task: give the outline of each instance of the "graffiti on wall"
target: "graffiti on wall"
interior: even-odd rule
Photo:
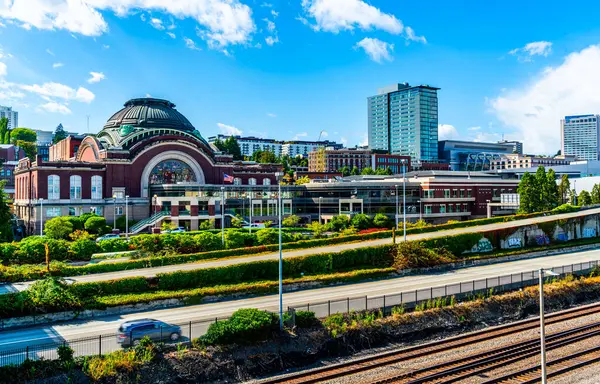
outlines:
[[[556,236],[556,240],[559,241],[564,242],[568,241],[568,235],[565,233],[560,233]]]
[[[521,237],[511,237],[507,239],[507,243],[509,248],[521,248],[522,246],[522,241]]]
[[[544,235],[539,235],[535,237],[535,241],[538,246],[548,245],[550,244],[550,240],[548,236]]]
[[[587,238],[596,237],[596,229],[594,228],[584,228],[583,231],[582,236],[583,238]]]
[[[479,240],[478,243],[473,246],[471,250],[472,253],[479,253],[490,252],[494,249],[491,243],[488,239],[484,237]]]

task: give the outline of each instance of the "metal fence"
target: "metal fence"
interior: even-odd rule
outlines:
[[[514,290],[537,284],[539,279],[539,271],[535,270],[507,275],[468,281],[440,286],[414,290],[379,296],[370,297],[366,296],[356,297],[349,297],[344,299],[332,300],[289,307],[290,311],[313,311],[317,317],[324,317],[339,313],[347,313],[355,311],[374,310],[382,310],[384,314],[389,314],[394,307],[403,306],[408,309],[413,308],[421,302],[439,298],[453,296],[458,300],[466,297],[489,292],[493,287],[494,293]],[[599,260],[580,263],[567,265],[551,268],[553,272],[561,276],[565,276],[569,274],[586,274],[599,265]]]
[[[420,302],[442,297],[454,296],[458,299],[471,295],[488,292],[489,288],[494,288],[494,292],[500,292],[513,290],[537,284],[539,271],[525,272],[482,279],[380,296],[370,297],[366,296],[342,299],[290,307],[287,309],[291,312],[302,310],[314,311],[317,317],[323,317],[337,313],[347,313],[352,311],[373,310],[381,309],[385,314],[390,313],[393,307],[403,305],[408,309],[412,308]],[[74,356],[85,356],[98,355],[111,352],[123,348],[117,340],[118,333],[114,333],[76,339],[66,340],[58,336],[50,342],[30,345],[22,348],[0,351],[0,366],[12,364],[20,364],[27,359],[35,360],[42,359],[58,359],[57,348],[62,345],[67,345],[74,349]],[[175,324],[181,327],[181,337],[175,342],[188,342],[205,334],[211,324],[228,319],[224,317]],[[587,273],[600,264],[597,260],[581,263],[552,268],[552,271],[562,276],[570,274],[582,274]],[[159,337],[154,339],[160,342],[174,343],[170,338],[170,333],[158,331]]]

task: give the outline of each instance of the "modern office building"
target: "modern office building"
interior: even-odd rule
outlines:
[[[491,170],[515,169],[528,168],[543,166],[547,168],[562,165],[568,165],[575,160],[575,156],[567,156],[558,158],[531,156],[532,155],[506,154],[507,155],[502,155],[498,158],[491,161]]]
[[[324,140],[326,141],[294,141],[284,142],[282,145],[282,155],[286,156],[295,157],[299,156],[303,157],[308,157],[309,153],[316,151],[322,148],[331,148],[335,150],[343,148],[343,145],[332,141]]]
[[[423,161],[436,161],[438,157],[438,103],[437,92],[440,88],[432,87],[427,85],[411,86],[407,83],[402,83],[380,89],[377,95],[368,97],[368,140],[370,149],[387,151],[391,154],[397,155],[410,156],[414,164]]]
[[[477,171],[490,170],[493,161],[500,160],[502,155],[513,154],[513,143],[490,143],[454,140],[443,140],[439,142],[439,158],[449,164],[450,170],[455,171]]]
[[[19,127],[18,122],[18,112],[13,110],[12,107],[2,106],[0,104],[0,118],[4,118],[4,117],[8,119],[8,123],[7,127],[9,130],[12,129]]]
[[[251,136],[246,137],[238,136],[234,136],[240,147],[242,155],[248,157],[252,157],[253,154],[258,151],[268,151],[273,153],[279,158],[282,154],[282,143],[273,139],[264,139]],[[212,144],[217,140],[223,141],[229,138],[231,136],[219,134],[220,135],[208,137],[208,142]]]
[[[586,115],[566,116],[561,122],[561,154],[566,155],[573,155],[582,160],[599,160],[600,137],[599,133],[600,129],[600,115]]]
[[[509,144],[513,146],[513,153],[522,155],[523,153],[523,143],[519,141],[512,140],[502,140],[497,142],[499,143],[497,144],[502,144],[506,145]]]

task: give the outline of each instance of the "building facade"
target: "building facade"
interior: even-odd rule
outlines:
[[[400,174],[404,171],[405,172],[410,172],[411,168],[411,159],[409,156],[391,155],[387,154],[373,153],[371,156],[371,166],[374,170],[381,169],[388,169],[388,167],[393,174]]]
[[[518,141],[502,140],[497,142],[499,143],[498,144],[508,145],[512,145],[513,151],[512,153],[522,155],[523,153],[523,143]]]
[[[492,166],[492,162],[496,160],[500,160],[502,155],[508,155],[513,153],[513,144],[509,143],[488,143],[467,141],[451,140],[443,140],[439,142],[439,158],[449,164],[450,170],[457,171],[477,171],[490,170]]]
[[[253,154],[258,151],[266,151],[274,153],[279,158],[282,154],[282,142],[271,139],[265,139],[249,136],[250,137],[234,136],[236,139],[240,147],[242,155],[248,157],[252,157]],[[217,140],[223,141],[229,138],[231,136],[220,134],[216,136],[212,136],[208,138],[209,143],[213,143]]]
[[[291,157],[295,157],[299,156],[304,158],[308,157],[309,153],[316,151],[322,148],[331,148],[335,150],[343,148],[343,145],[338,143],[326,140],[327,141],[298,141],[284,142],[282,145],[282,155]]]
[[[15,178],[14,171],[18,164],[19,160],[25,157],[24,151],[21,149],[11,144],[0,144],[0,180],[5,181],[4,191],[10,200],[14,199],[15,189]]]
[[[18,112],[13,110],[12,107],[2,106],[0,104],[0,118],[6,118],[8,119],[8,123],[7,127],[9,130],[12,129],[19,127],[18,118]]]
[[[438,101],[437,92],[439,88],[431,87],[427,85],[411,86],[407,83],[403,83],[380,89],[377,95],[369,97],[367,101],[368,109],[368,140],[370,149],[381,150],[396,155],[410,156],[413,162],[434,161],[438,159]]]
[[[581,160],[591,160],[589,161],[599,160],[600,137],[599,133],[600,127],[599,115],[578,115],[574,116],[566,116],[561,122],[561,155],[572,155]]]
[[[337,172],[346,166],[351,171],[355,166],[360,174],[365,168],[372,168],[373,170],[389,168],[393,174],[397,174],[402,173],[402,164],[406,165],[405,172],[409,172],[411,163],[409,156],[392,155],[383,153],[377,153],[368,149],[323,149],[315,151],[309,153],[308,157],[309,163],[308,172],[324,172],[326,173]]]
[[[282,166],[274,164],[247,164],[233,161],[231,156],[216,153],[184,115],[177,111],[174,104],[166,100],[147,98],[129,100],[123,108],[110,117],[99,134],[86,136],[81,139],[71,136],[54,146],[51,152],[52,161],[21,159],[15,171],[15,194],[14,211],[25,223],[29,233],[38,233],[40,227],[48,218],[92,212],[105,216],[110,223],[126,213],[130,220],[140,220],[140,231],[147,231],[152,224],[158,226],[165,217],[186,225],[191,229],[197,228],[200,220],[216,218],[215,203],[224,200],[218,197],[221,187],[234,186],[277,185],[276,172],[282,172]]]
[[[535,156],[514,154],[506,154],[508,155],[503,155],[498,159],[492,160],[490,170],[516,169],[523,168],[529,168],[543,166],[547,168],[562,165],[567,165],[575,159],[573,158],[566,157],[560,158],[539,157]]]

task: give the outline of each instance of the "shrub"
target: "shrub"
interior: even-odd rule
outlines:
[[[221,235],[213,234],[209,232],[203,232],[193,236],[195,242],[197,247],[198,251],[205,252],[217,250],[222,248]]]
[[[347,216],[343,215],[339,215],[337,216],[333,216],[331,219],[328,223],[329,228],[334,231],[339,231],[347,227],[349,223],[349,219]]]
[[[279,244],[279,230],[274,228],[269,228],[265,229],[257,230],[256,235],[257,243],[260,245]],[[290,242],[291,238],[290,234],[282,231],[282,242]]]
[[[457,257],[461,256],[466,251],[470,251],[473,247],[484,236],[480,233],[466,233],[456,235],[437,238],[426,240],[422,242],[427,248],[444,248]]]
[[[129,250],[129,246],[127,242],[123,240],[119,239],[110,239],[106,240],[101,240],[98,244],[100,252],[104,253],[121,252]]]
[[[80,228],[74,228],[74,227],[70,219],[66,217],[56,217],[47,221],[44,228],[47,237],[55,239],[67,239],[68,235],[72,233],[74,229],[82,229]]]
[[[91,240],[82,239],[73,242],[70,247],[69,251],[73,259],[82,260],[90,260],[93,254],[98,251],[98,246],[95,241]]]
[[[146,252],[154,253],[160,251],[162,247],[160,239],[161,239],[161,235],[147,234],[139,235],[131,238],[130,243],[133,248],[141,251]]]
[[[559,206],[558,206],[551,210],[551,213],[555,214],[566,213],[574,212],[579,210],[579,207],[566,203],[568,204],[563,204]]]
[[[282,224],[283,226],[288,227],[296,227],[300,221],[300,217],[299,217],[296,215],[290,215],[283,219]]]
[[[217,322],[211,325],[205,335],[200,338],[201,342],[207,345],[240,343],[241,344],[263,340],[269,337],[272,331],[277,330],[278,316],[272,313],[255,309],[239,309],[227,320]]]
[[[351,223],[356,229],[361,230],[369,228],[372,226],[372,221],[370,217],[364,214],[357,214],[352,218]]]
[[[19,244],[19,250],[17,253],[17,258],[20,263],[27,263],[36,264],[45,262],[46,255],[45,248],[45,244],[48,244],[49,252],[49,256],[51,260],[66,260],[70,258],[69,251],[69,243],[64,240],[47,239],[39,236],[33,236],[23,239]],[[76,254],[72,256],[78,257]]]
[[[86,219],[90,217],[89,214],[85,214],[85,216],[67,216],[61,217],[70,223],[72,224],[73,230],[84,230],[84,225],[85,221],[82,219]]]
[[[100,234],[104,233],[104,229],[106,226],[106,220],[104,217],[94,216],[89,218],[85,221],[84,227],[88,232],[96,234]]]
[[[296,326],[300,328],[309,328],[315,326],[316,326],[320,323],[316,317],[314,312],[310,311],[297,311],[295,315],[295,318]]]
[[[389,228],[391,225],[391,221],[386,215],[379,213],[377,214],[376,214],[373,220],[373,225],[374,225],[379,228]]]
[[[45,279],[36,281],[27,290],[21,293],[25,296],[25,301],[29,301],[32,307],[41,312],[46,312],[59,311],[65,309],[77,308],[81,306],[79,299],[72,291],[69,285],[63,279],[56,277],[46,277]]]
[[[243,233],[233,230],[228,230],[225,234],[225,246],[227,249],[240,248],[246,246],[246,238]]]
[[[440,265],[440,264],[452,262],[453,255],[444,249],[430,249],[425,247],[422,243],[410,241],[399,243],[396,247],[396,251],[394,263],[394,267],[399,270],[410,268],[430,267]]]
[[[93,238],[92,237],[87,231],[83,230],[75,230],[73,233],[69,234],[69,238],[73,241],[82,240],[90,240]]]
[[[70,363],[74,361],[74,351],[70,346],[65,344],[66,345],[62,345],[57,348],[57,353],[59,360],[62,364],[66,364]]]
[[[17,243],[0,243],[0,259],[2,263],[7,264],[14,261],[17,252],[19,248],[18,247]]]

